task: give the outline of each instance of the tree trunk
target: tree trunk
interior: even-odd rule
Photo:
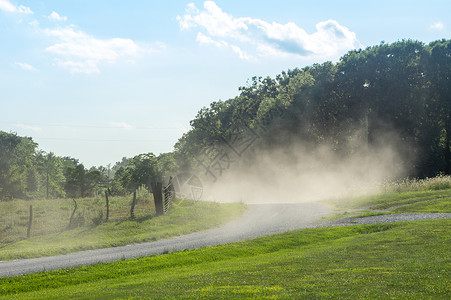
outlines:
[[[162,187],[162,183],[160,182],[153,182],[151,183],[152,187],[152,193],[153,193],[155,208],[157,217],[158,216],[160,216],[164,214],[163,202]]]

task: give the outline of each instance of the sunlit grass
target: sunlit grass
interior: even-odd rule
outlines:
[[[227,245],[155,256],[35,274],[18,277],[0,279],[0,294],[8,298],[16,297],[21,299],[96,298],[108,299],[116,298],[189,299],[230,299],[241,298],[264,299],[373,298],[449,299],[451,292],[449,283],[451,279],[449,245],[451,241],[451,219],[388,224],[300,230],[288,233]]]
[[[111,197],[110,202],[110,218],[108,222],[103,221],[96,226],[90,218],[96,218],[104,208],[104,201],[100,198],[77,200],[80,212],[77,217],[86,220],[77,227],[69,229],[68,226],[72,207],[69,199],[48,200],[32,201],[34,214],[31,238],[27,239],[26,234],[28,222],[27,207],[30,202],[18,200],[6,203],[0,202],[3,208],[20,214],[10,226],[3,227],[2,238],[0,245],[0,260],[5,260],[63,254],[76,251],[119,246],[135,243],[151,241],[177,236],[218,226],[236,218],[244,211],[245,205],[237,203],[233,204],[226,204],[176,199],[167,215],[156,217],[152,201],[141,200],[135,208],[136,219],[130,219],[130,199],[123,197]]]
[[[380,210],[395,209],[401,206],[405,206],[423,202],[432,202],[428,205],[434,205],[432,201],[448,201],[451,196],[451,189],[446,189],[442,190],[433,190],[417,191],[397,193],[383,194],[369,196],[353,197],[342,199],[335,199],[326,201],[326,203],[330,204],[341,210],[352,209]],[[443,206],[444,211],[439,212],[451,212],[450,210],[446,210],[446,206]]]
[[[69,229],[70,219],[74,209],[74,199],[66,198],[61,199],[47,199],[23,200],[17,199],[10,201],[0,201],[0,244],[20,241],[27,237],[27,229],[29,221],[29,206],[33,205],[33,221],[31,229],[31,236],[34,237],[46,235],[53,233],[58,233]],[[73,217],[71,229],[79,227],[91,227],[102,223],[106,216],[106,202],[103,196],[89,198],[75,199],[77,208]],[[130,205],[132,201],[132,195],[124,197],[109,197],[109,221],[114,222],[124,220],[130,217]],[[148,216],[155,215],[155,210],[152,195],[146,191],[140,190],[138,193],[138,203],[135,208],[135,214],[137,218]]]
[[[382,185],[383,192],[388,193],[396,193],[417,191],[438,190],[451,189],[451,175],[440,175],[435,177],[422,179],[409,178],[398,181],[392,182],[387,182]]]
[[[334,206],[337,211],[336,213],[324,218],[328,220],[347,217],[359,217],[398,213],[451,213],[451,176],[438,176],[438,177],[419,180],[410,179],[398,182],[385,184],[385,192],[375,195],[330,199],[322,202]]]
[[[395,213],[408,213],[412,212],[431,213],[451,213],[451,195],[447,195],[449,196],[428,201],[416,203],[409,205],[401,206],[391,210]]]

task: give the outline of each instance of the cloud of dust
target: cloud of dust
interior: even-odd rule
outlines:
[[[320,146],[313,150],[301,142],[297,142],[267,150],[257,150],[247,154],[252,159],[242,159],[234,164],[213,183],[207,185],[204,183],[205,192],[212,200],[220,202],[232,202],[241,201],[245,203],[297,203],[364,195],[378,192],[383,182],[403,175],[405,170],[397,147],[387,139],[382,143],[377,143],[381,146],[363,147],[357,147],[358,151],[350,155],[340,155],[329,146]]]

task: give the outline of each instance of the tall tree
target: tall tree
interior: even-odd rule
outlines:
[[[17,136],[17,134],[0,131],[0,199],[9,199],[19,197],[27,197],[27,191],[32,191],[35,187],[31,188],[35,181],[35,159],[34,155],[36,150],[37,144],[30,138]]]
[[[432,48],[431,54],[432,58],[430,75],[432,78],[432,95],[435,100],[435,118],[441,130],[441,134],[439,139],[440,147],[438,147],[440,152],[438,158],[443,157],[444,161],[444,168],[440,170],[451,175],[451,40],[443,40],[431,43],[430,47]]]
[[[49,199],[51,197],[61,197],[65,196],[63,185],[65,179],[63,171],[63,165],[62,158],[58,157],[52,152],[48,153],[41,151],[39,151],[36,156],[38,170],[41,174],[43,184],[45,192],[46,199]]]

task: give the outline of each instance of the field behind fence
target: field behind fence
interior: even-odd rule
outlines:
[[[104,222],[106,217],[106,204],[105,197],[97,196],[98,197],[75,199],[70,198],[60,199],[49,199],[23,200],[17,199],[9,201],[0,201],[0,244],[15,242],[27,238],[27,232],[29,224],[30,214],[30,205],[32,205],[32,221],[30,233],[32,237],[61,232],[70,229],[81,227],[92,227],[100,224]],[[126,196],[109,196],[109,222],[120,222],[130,218],[131,206],[133,195]],[[155,210],[153,196],[144,189],[137,190],[137,198],[134,210],[135,219],[149,218],[155,215]],[[74,213],[75,203],[77,207]]]

